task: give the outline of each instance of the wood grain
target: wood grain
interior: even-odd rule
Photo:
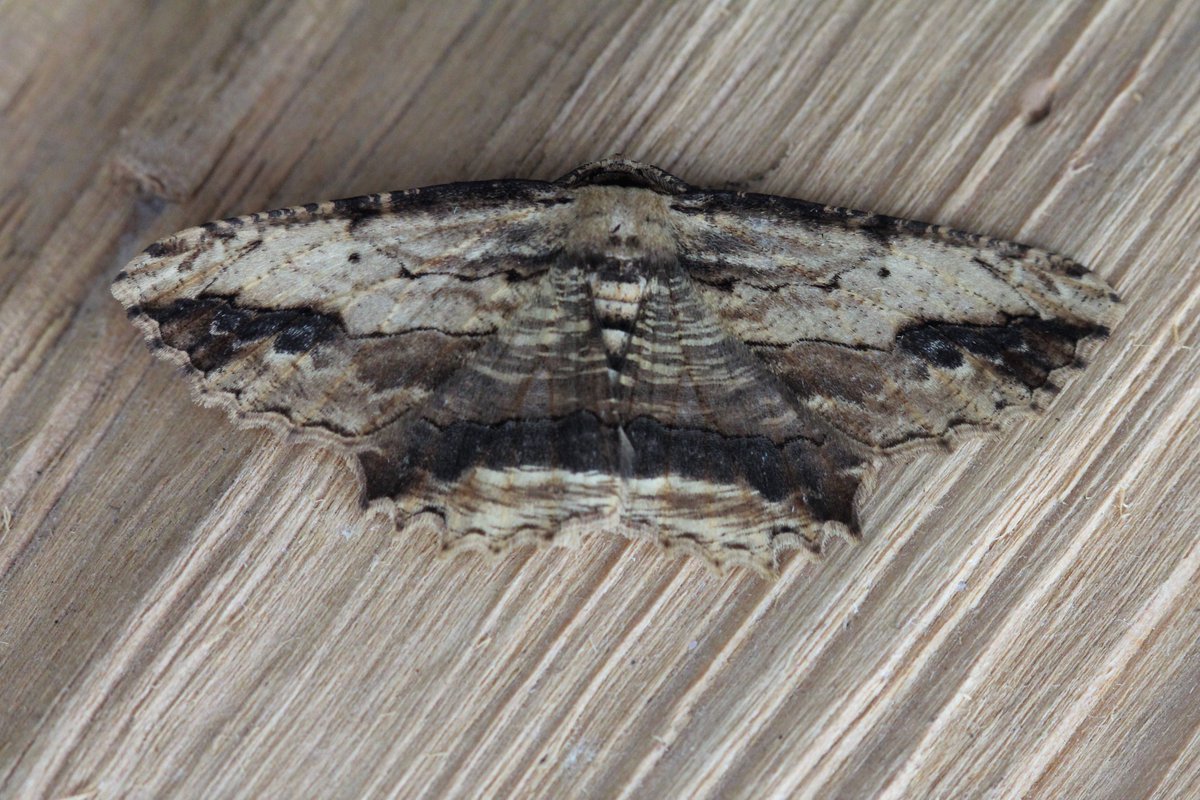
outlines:
[[[1127,0],[1092,2],[581,3],[141,2],[0,3],[0,697],[0,797],[1194,797],[1200,788],[1200,275],[1195,249],[1200,208],[1200,3]],[[579,163],[618,151],[658,165],[697,185],[736,186],[939,222],[1051,248],[1090,265],[1119,289],[1129,308],[1115,334],[1045,415],[997,437],[889,467],[863,507],[864,543],[834,546],[821,565],[794,563],[772,584],[743,571],[722,578],[644,545],[593,535],[578,548],[437,559],[432,534],[394,535],[386,522],[359,518],[352,477],[326,452],[231,427],[219,412],[194,407],[178,374],[151,358],[107,291],[113,274],[157,237],[220,215],[444,181],[510,176],[551,179]]]

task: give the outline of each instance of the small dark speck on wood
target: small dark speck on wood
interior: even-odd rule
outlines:
[[[1022,118],[1027,126],[1033,126],[1045,120],[1050,114],[1053,108],[1057,83],[1051,78],[1045,78],[1036,81],[1026,88],[1021,99]]]

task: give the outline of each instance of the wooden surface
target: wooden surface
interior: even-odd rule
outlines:
[[[0,14],[0,797],[48,797],[1200,797],[1200,129],[1200,2],[1151,2],[630,3],[144,2],[7,1]],[[1038,244],[1077,257],[1115,284],[1129,305],[1123,324],[1046,414],[997,436],[887,467],[863,504],[864,543],[835,545],[817,567],[795,560],[773,584],[741,571],[722,577],[644,545],[594,535],[578,549],[524,550],[497,562],[470,555],[438,561],[434,539],[359,518],[352,478],[329,453],[233,428],[218,412],[194,407],[173,368],[153,360],[107,290],[114,273],[152,239],[210,218],[306,201],[455,180],[509,176],[553,178],[581,162],[617,151],[657,164],[696,184],[735,186],[926,219]]]

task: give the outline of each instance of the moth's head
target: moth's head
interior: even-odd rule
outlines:
[[[615,156],[582,165],[555,181],[559,185],[570,188],[585,186],[615,186],[648,189],[662,194],[671,195],[683,194],[691,190],[690,186],[678,178],[657,167],[618,156]]]

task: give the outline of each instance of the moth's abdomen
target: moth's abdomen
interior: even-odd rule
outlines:
[[[647,288],[647,279],[644,275],[608,276],[594,272],[589,278],[589,282],[593,311],[603,341],[609,368],[614,373],[618,373],[623,364]]]

